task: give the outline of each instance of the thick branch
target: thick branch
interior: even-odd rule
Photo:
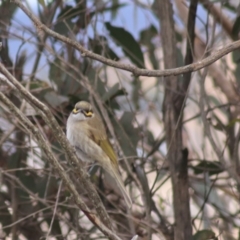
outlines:
[[[111,229],[111,222],[107,213],[92,183],[90,182],[87,174],[82,167],[72,147],[67,140],[65,135],[56,120],[53,116],[50,110],[41,102],[36,98],[19,83],[8,71],[3,65],[4,64],[0,63],[0,70],[6,77],[16,88],[29,103],[35,107],[36,107],[42,112],[42,116],[53,132],[58,141],[65,152],[70,163],[73,162],[77,167],[79,182],[81,182],[84,188],[86,189],[89,199],[95,208],[100,218],[104,223],[107,227]],[[13,86],[9,84],[11,87]]]
[[[224,15],[225,11],[222,10],[220,6],[218,8],[217,4],[214,4],[214,2],[207,0],[200,0],[203,6],[204,7],[209,11],[216,21],[220,24],[230,37],[233,37],[232,34],[233,23],[229,18]]]
[[[20,0],[11,0],[16,4],[24,11],[33,22],[36,26],[38,32],[44,31],[51,36],[74,47],[82,53],[82,56],[91,58],[98,61],[110,66],[128,71],[133,73],[134,75],[139,76],[160,77],[164,76],[179,75],[184,73],[196,71],[208,66],[224,56],[229,53],[239,48],[240,46],[240,40],[229,44],[224,47],[220,49],[215,51],[212,55],[202,60],[183,67],[175,68],[164,70],[153,70],[141,69],[136,67],[132,65],[120,63],[106,58],[92,52],[86,49],[79,43],[69,38],[59,34],[53,31],[45,25],[41,23],[37,17],[24,6]]]
[[[198,4],[198,0],[192,0],[190,4],[188,19],[187,28],[188,39],[187,43],[185,61],[185,65],[190,64],[193,62],[194,56],[193,57],[194,49],[195,29],[195,24],[197,9]],[[187,92],[190,83],[191,77],[191,72],[184,74],[183,86],[183,94]]]
[[[48,159],[57,171],[61,178],[64,182],[72,194],[76,204],[86,215],[92,223],[98,227],[103,233],[111,239],[115,239],[119,240],[120,238],[117,236],[109,229],[104,225],[102,219],[100,219],[91,211],[90,210],[81,199],[73,183],[66,173],[65,169],[60,164],[57,159],[52,152],[50,145],[38,130],[22,113],[4,94],[0,92],[0,99],[8,108],[22,123],[26,128],[26,129],[29,133],[33,135],[38,142],[40,146],[43,150],[48,158]]]
[[[174,215],[175,220],[174,233],[174,240],[188,240],[192,239],[191,217],[190,212],[190,199],[188,190],[189,186],[188,181],[188,168],[187,164],[188,160],[188,150],[183,150],[182,135],[182,119],[185,96],[190,82],[191,74],[184,75],[184,81],[182,85],[176,76],[170,76],[165,78],[165,93],[163,105],[163,111],[164,125],[166,133],[166,140],[168,149],[167,156],[169,163],[172,184]],[[161,38],[162,42],[165,68],[176,67],[177,65],[177,57],[176,40],[174,26],[172,2],[168,0],[159,0],[157,1],[158,14],[161,26]],[[192,58],[190,45],[188,45],[189,49],[186,61],[192,61]],[[191,37],[194,28],[194,24],[191,28]],[[193,12],[193,17],[195,17],[195,12]]]

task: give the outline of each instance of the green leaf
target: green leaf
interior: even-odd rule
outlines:
[[[68,32],[69,30],[68,26],[72,29],[75,23],[76,25],[77,23],[77,27],[81,29],[84,29],[89,23],[92,18],[95,14],[95,11],[91,11],[91,12],[86,11],[86,6],[85,1],[81,1],[79,4],[78,2],[76,7],[72,7],[71,5],[66,5],[63,9],[59,14],[57,18],[58,21],[56,25],[55,26],[55,31],[64,33]],[[72,20],[75,18],[77,18],[73,24]]]
[[[221,131],[225,130],[225,128],[222,124],[218,122],[219,123],[213,124],[212,125],[214,128],[215,129],[219,131]]]
[[[109,91],[105,93],[105,94],[102,98],[104,102],[110,101],[117,97],[117,96],[121,96],[126,95],[126,90],[124,88],[120,88],[120,84],[118,83],[117,83],[110,89],[109,90]]]
[[[200,162],[200,163],[195,166],[193,166],[194,172],[197,176],[197,174],[201,174],[207,172],[208,172],[210,176],[213,175],[218,174],[224,171],[224,169],[219,161],[210,161],[204,160]]]
[[[75,17],[79,14],[81,13],[82,9],[82,7],[79,7],[79,6],[75,8],[70,5],[66,5],[58,15],[57,18],[57,20],[61,20],[65,19],[65,20],[70,18],[71,19]]]
[[[6,203],[8,200],[9,202],[9,196],[6,196],[6,194],[1,192],[0,195],[0,222],[2,226],[0,227],[4,227],[10,225],[12,222],[12,216],[9,211],[9,207]],[[8,234],[11,232],[11,228],[5,228],[4,231],[7,235]]]
[[[154,44],[150,43],[148,47],[148,50],[149,58],[151,62],[153,69],[158,69],[159,67],[159,62],[156,57],[155,54],[155,48]]]
[[[139,100],[140,94],[139,94],[142,88],[142,81],[140,81],[138,77],[134,77],[133,81],[132,82],[133,88],[132,97],[132,101],[134,105],[134,106],[138,111],[139,109]]]
[[[39,4],[44,8],[46,7],[45,0],[38,0]]]
[[[34,79],[36,80],[31,81],[29,85],[29,88],[32,92],[32,90],[36,91],[40,91],[45,89],[49,89],[50,87],[48,83],[42,80]],[[25,85],[24,83],[23,85]]]
[[[63,84],[65,78],[65,74],[62,72],[61,61],[59,58],[55,58],[55,60],[54,61],[50,63],[49,78],[52,81],[56,84],[58,88]]]
[[[111,10],[111,19],[112,19],[116,18],[117,14],[117,10],[121,7],[127,5],[125,4],[119,4],[119,0],[112,0],[112,4],[111,9],[108,10]]]
[[[117,55],[111,48],[107,47],[106,49],[105,56],[106,57],[113,60],[118,61],[119,61],[119,57]]]
[[[215,233],[211,230],[203,230],[196,232],[193,237],[193,240],[204,240],[215,239]]]
[[[220,107],[215,109],[219,109],[227,118],[228,116],[228,112],[227,114],[226,108],[220,106],[223,104],[214,96],[212,95],[211,95],[207,96],[207,97],[210,103],[213,103],[214,106],[218,106]]]
[[[175,34],[177,42],[178,42],[182,43],[183,39],[182,33],[181,35],[179,32],[175,31]]]
[[[233,73],[234,73],[236,79],[239,85],[240,85],[240,76],[239,78],[240,74],[240,63],[236,64],[236,67]]]
[[[216,124],[212,124],[212,125],[216,130],[221,131],[221,132],[226,131],[227,128],[226,127],[222,121],[221,121],[217,115],[213,113],[213,118],[218,122]]]
[[[94,53],[101,55],[113,60],[118,61],[119,59],[119,58],[115,52],[110,48],[106,38],[103,36],[98,36],[98,37],[93,39],[89,38],[89,43],[91,48]]]
[[[17,9],[17,5],[8,0],[2,0],[4,1],[0,1],[1,3],[0,7],[0,11],[1,21],[6,24],[6,26],[10,24],[11,20],[15,13]],[[2,28],[1,30],[2,26],[0,29],[0,34],[2,30]],[[2,22],[1,25],[3,26]]]
[[[49,217],[45,217],[45,219],[48,224],[48,226],[51,226],[51,234],[54,236],[62,236],[62,229],[60,225],[60,221],[56,219],[57,218],[52,219],[52,210],[50,209],[44,209],[46,210],[42,211],[42,214],[46,216],[51,216]],[[59,206],[58,208],[58,212],[60,213],[59,209],[61,208]],[[44,205],[43,209],[45,207]],[[64,238],[59,238],[62,239]],[[53,223],[52,221],[53,219]],[[52,227],[51,225],[52,223]]]
[[[230,127],[234,126],[236,122],[237,123],[240,122],[240,119],[238,118],[234,119],[233,120],[229,122],[227,126]]]
[[[141,44],[145,45],[147,46],[151,44],[151,41],[153,37],[157,36],[158,32],[156,28],[154,27],[156,26],[150,25],[151,26],[145,29],[140,32],[140,40]]]
[[[58,15],[57,18],[57,22],[54,27],[54,30],[58,33],[64,35],[70,30],[68,29],[72,29],[74,25],[71,20],[72,18],[76,17],[77,14],[75,8],[69,5],[66,5],[63,9]]]
[[[221,104],[218,99],[214,96],[213,95],[209,95],[208,97],[209,101],[210,101],[216,106],[221,105]]]
[[[117,121],[112,122],[114,123],[114,128],[116,131],[117,136],[119,137],[119,141],[125,155],[128,156],[135,156],[137,155],[136,150],[137,144],[139,140],[139,129],[134,127],[133,124],[135,117],[134,113],[130,112],[124,112],[124,113],[120,120],[116,122]]]
[[[238,83],[239,85],[240,83],[240,77],[239,79],[240,73],[240,52],[238,48],[236,51],[235,49],[232,53],[232,60],[235,62],[236,66],[235,70],[233,71],[235,76]]]
[[[62,35],[66,35],[69,31],[71,29],[73,29],[74,24],[72,23],[70,19],[68,19],[63,21],[62,21],[55,24],[54,29],[56,32]]]
[[[9,158],[7,162],[7,168],[9,169],[13,169],[18,168],[18,160],[21,156],[21,153],[18,151],[17,151],[13,153]]]
[[[156,58],[155,55],[155,47],[153,43],[152,42],[152,38],[154,38],[158,33],[156,27],[152,25],[149,25],[151,26],[145,29],[140,32],[140,43],[144,45],[148,48],[148,52],[149,56],[153,69],[158,69],[159,67],[159,63]]]
[[[89,79],[92,86],[94,86],[95,91],[97,91],[100,96],[104,96],[106,93],[105,85],[99,76],[99,74],[94,68],[90,68],[87,74],[86,74],[88,78]]]
[[[232,60],[236,63],[240,63],[240,56],[238,48],[236,51],[235,49],[232,53]]]
[[[61,105],[65,102],[68,102],[68,97],[60,95],[54,91],[51,91],[47,92],[44,96],[44,98],[47,103],[54,108],[55,108]]]
[[[87,93],[82,93],[81,95],[71,94],[68,95],[69,99],[69,103],[70,107],[68,110],[70,111],[68,112],[72,111],[73,108],[75,104],[79,101],[88,99],[89,94]]]
[[[85,29],[88,25],[90,22],[92,18],[95,14],[95,11],[93,11],[89,13],[83,12],[76,22],[77,26],[81,29]]]
[[[71,76],[67,74],[65,76],[64,82],[59,89],[58,93],[59,92],[62,96],[68,96],[70,94],[79,94],[80,91],[82,91],[82,87],[80,83],[76,80],[74,76]]]
[[[152,132],[148,130],[146,130],[146,136],[148,144],[151,146],[155,145],[155,143],[156,143]]]
[[[142,186],[143,191],[146,199],[146,204],[147,206],[151,206],[152,200],[150,195],[150,191],[149,186],[148,179],[144,170],[142,166],[138,165],[136,165],[135,169],[137,177],[138,175],[138,179],[139,179]]]
[[[44,198],[46,194],[47,199],[49,197],[52,197],[52,194],[56,192],[58,188],[58,183],[55,177],[51,176],[50,178],[48,174],[38,179],[36,186],[35,192],[37,192],[40,198]],[[48,187],[46,190],[46,186],[48,186]],[[47,193],[46,191],[47,189]]]
[[[112,5],[109,7],[105,7],[101,9],[100,8],[98,12],[100,13],[107,12],[111,12],[111,19],[114,19],[116,16],[117,10],[119,10],[119,9],[128,5],[127,3],[118,3],[118,0],[112,0]]]
[[[176,48],[177,52],[177,66],[184,66],[184,60],[181,50],[178,48]]]
[[[57,85],[58,89],[58,93],[63,96],[66,96],[70,94],[74,94],[78,93],[81,88],[81,86],[79,82],[74,78],[74,75],[69,75],[67,69],[63,68],[66,66],[62,66],[62,63],[60,59],[58,58],[57,58],[52,62],[50,63],[49,78],[51,80]]]
[[[17,189],[16,187],[16,192],[18,203],[18,205],[21,210],[21,214],[25,215],[26,216],[29,214],[31,214],[34,208],[35,207],[31,204],[28,204],[31,202],[31,198],[30,196],[24,188],[20,187],[18,187]],[[38,177],[32,173],[28,171],[21,171],[17,173],[17,177],[22,184],[23,185],[32,192],[35,193],[36,193],[36,180]]]
[[[124,7],[128,5],[127,3],[119,3],[121,4],[117,3],[114,3],[114,1],[117,2],[119,2],[114,0],[113,1],[113,2],[112,6],[104,8],[103,10],[104,12],[108,11],[112,11],[112,12],[119,9],[120,8]]]
[[[47,174],[40,178],[38,178],[37,183],[35,189],[35,193],[41,198],[45,198],[46,196],[46,201],[53,198],[53,196],[56,196],[57,191],[59,187],[59,185],[55,177],[51,176],[49,178],[49,175]],[[45,216],[45,220],[48,224],[50,226],[52,219],[52,209],[45,209],[46,205],[42,204],[44,203],[39,203],[39,209],[44,209],[41,213]],[[53,223],[51,233],[54,235],[60,235],[62,234],[60,225],[58,220],[54,220]],[[60,211],[61,207],[58,207],[58,211],[60,214]],[[47,185],[47,189],[46,187]]]
[[[234,40],[238,40],[238,35],[240,31],[240,16],[238,16],[233,26],[232,31],[232,35]]]
[[[40,178],[29,171],[20,171],[17,175],[19,180],[20,180],[23,185],[27,187],[27,189],[28,189],[33,192],[36,192],[36,179]],[[19,187],[18,191],[22,192],[22,195],[27,196],[29,196],[29,194],[24,190],[20,188]]]
[[[105,25],[108,30],[109,31],[111,36],[118,45],[121,46],[123,51],[126,55],[134,64],[140,68],[144,68],[144,59],[143,54],[141,48],[139,44],[134,38],[131,33],[130,33],[123,28],[119,27],[112,26],[109,22],[106,22]]]
[[[221,6],[226,8],[234,13],[236,13],[236,7],[230,4],[229,2],[225,1],[224,1]]]

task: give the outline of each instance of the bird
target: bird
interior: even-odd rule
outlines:
[[[123,182],[120,175],[117,157],[109,140],[102,120],[101,118],[89,102],[85,101],[78,101],[75,105],[67,120],[66,128],[66,132],[67,138],[72,146],[75,148],[78,158],[83,161],[92,162],[97,162],[115,181],[121,191],[127,206],[130,209],[132,206],[132,201],[124,186]]]

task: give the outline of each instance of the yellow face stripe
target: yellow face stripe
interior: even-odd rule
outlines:
[[[84,111],[84,115],[88,117],[91,117],[93,113],[90,111],[88,112]]]
[[[75,107],[72,111],[72,112],[76,114],[78,111]]]

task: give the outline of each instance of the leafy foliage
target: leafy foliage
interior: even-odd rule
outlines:
[[[123,239],[130,239],[134,232],[144,239],[160,239],[164,235],[166,239],[173,240],[174,230],[173,208],[185,204],[171,196],[173,187],[169,174],[169,146],[166,141],[167,133],[162,117],[166,110],[161,107],[165,101],[166,91],[171,92],[174,103],[177,95],[186,96],[179,123],[183,128],[181,136],[170,136],[173,141],[176,137],[188,150],[188,171],[191,213],[194,240],[219,239],[238,239],[237,232],[240,227],[239,222],[239,107],[240,55],[238,50],[231,53],[231,58],[227,57],[193,75],[191,84],[185,95],[180,87],[176,93],[166,84],[169,78],[149,78],[133,76],[119,69],[114,69],[84,56],[71,46],[45,33],[31,22],[13,2],[5,0],[0,2],[0,40],[3,46],[0,55],[1,62],[19,81],[30,92],[49,107],[64,131],[68,115],[75,103],[80,100],[90,100],[103,116],[99,102],[106,108],[109,122],[105,122],[108,135],[120,159],[127,159],[129,166],[120,163],[120,170],[127,189],[131,194],[134,204],[131,214],[127,212],[126,207],[113,183],[94,165],[89,171],[116,229],[117,234]],[[0,101],[0,230],[10,239],[68,239],[103,239],[104,237],[79,209],[75,207],[74,201],[35,139],[4,104]],[[146,1],[122,1],[118,0],[106,1],[48,1],[38,0],[36,9],[32,2],[28,2],[37,17],[52,30],[70,38],[93,52],[111,60],[128,64],[128,60],[138,68],[163,69],[162,43],[160,36],[164,35],[158,25],[159,21],[155,5],[147,5]],[[192,51],[196,61],[203,60],[203,55],[229,42],[239,39],[240,21],[238,9],[233,2],[211,1],[211,7],[220,11],[213,12],[206,2],[198,4],[204,7],[196,13],[199,20],[196,26],[195,46]],[[0,89],[21,111],[35,126],[44,137],[70,177],[75,168],[67,165],[65,155],[58,143],[58,136],[54,136],[39,112],[15,90],[7,85],[0,76]],[[188,15],[178,9],[181,14],[174,13],[177,59],[178,66],[184,66],[185,46],[188,36],[178,18],[185,22]],[[84,202],[92,209],[83,188],[79,183],[79,191]],[[214,24],[204,18],[208,13],[214,19]],[[117,139],[112,139],[110,123],[113,128]],[[172,1],[174,8],[180,8],[176,1]],[[232,25],[227,29],[229,21],[224,21],[230,17]],[[183,82],[183,75],[177,80]],[[170,121],[176,116],[168,116]],[[218,18],[213,13],[221,14]]]
[[[123,51],[130,59],[135,65],[141,68],[145,67],[144,66],[144,59],[142,51],[139,44],[130,33],[123,28],[119,27],[113,26],[108,22],[105,23],[107,29],[109,30],[111,36],[116,43],[121,46]]]

